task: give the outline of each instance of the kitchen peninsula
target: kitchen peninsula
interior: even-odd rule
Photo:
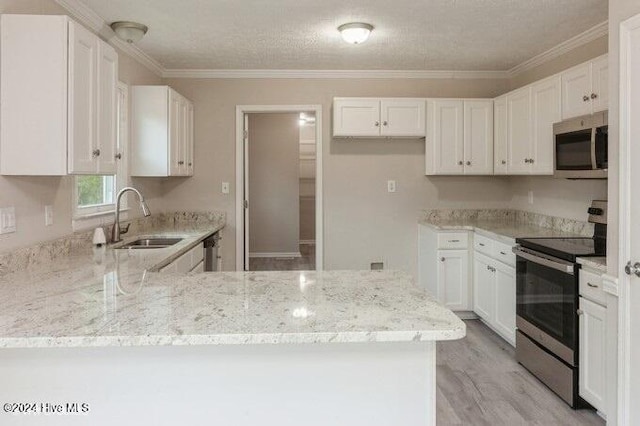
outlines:
[[[0,375],[13,386],[0,388],[0,399],[9,402],[39,401],[88,403],[91,411],[77,416],[49,416],[46,424],[112,424],[119,421],[129,424],[259,424],[366,425],[435,425],[435,341],[464,338],[465,323],[418,288],[408,274],[397,272],[232,272],[180,274],[157,272],[158,268],[220,228],[220,224],[207,229],[173,231],[185,239],[171,248],[147,250],[98,249],[58,259],[54,262],[0,276]],[[39,416],[2,414],[20,416],[21,424],[39,424]],[[162,235],[173,235],[165,229]]]

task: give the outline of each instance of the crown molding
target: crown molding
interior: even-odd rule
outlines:
[[[508,76],[511,78],[515,77],[524,72],[550,61],[579,47],[608,34],[608,19],[582,33],[577,35],[526,61],[508,70]]]
[[[166,69],[163,73],[163,77],[168,78],[215,79],[335,79],[503,79],[509,77],[507,71],[468,71],[412,70],[320,70],[246,69],[201,69],[197,70],[183,69]]]
[[[85,4],[77,0],[53,0],[62,7],[75,19],[105,39],[108,43],[122,51],[136,60],[151,71],[157,76],[161,77],[164,71],[164,67],[157,61],[136,46],[119,39],[111,29],[108,23]]]

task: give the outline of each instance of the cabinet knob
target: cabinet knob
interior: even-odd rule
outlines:
[[[442,256],[440,259],[441,262],[444,262],[445,260],[444,256],[443,258]]]
[[[178,161],[178,165],[183,165],[186,163],[183,161]]]
[[[101,152],[100,149],[94,149],[92,153],[93,158],[94,157],[96,157],[100,156]]]
[[[597,94],[593,93],[591,95],[591,99],[595,99],[599,96]]]
[[[117,153],[116,155],[115,153],[115,159],[120,160],[122,159],[122,155],[121,153]]]
[[[380,125],[379,121],[376,121],[375,124],[376,127],[379,127]]]
[[[506,165],[507,164],[506,160],[502,160],[501,163],[502,165]]]
[[[383,121],[383,126],[388,126],[388,122],[387,121]]]
[[[193,163],[189,162],[188,165],[190,167],[192,167]]]
[[[524,163],[529,163],[529,159],[524,159]]]
[[[534,162],[534,159],[529,159],[529,163],[532,164],[534,164],[535,160]]]
[[[470,166],[472,164],[471,161],[467,161],[466,164],[468,166]]]
[[[462,166],[463,164],[464,166],[464,162],[463,161],[459,161],[458,164]]]
[[[579,309],[576,311],[578,316],[584,315],[582,314],[584,313],[583,310]]]
[[[590,97],[589,99],[589,96],[585,95],[583,97],[583,101],[585,102],[589,101]]]

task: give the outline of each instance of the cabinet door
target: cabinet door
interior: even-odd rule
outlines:
[[[531,88],[532,120],[532,129],[533,133],[532,137],[531,154],[531,173],[537,175],[552,175],[554,171],[554,145],[553,124],[557,122],[561,121],[561,100],[560,89],[561,85],[559,77],[553,77],[535,84]]]
[[[427,174],[434,174],[457,175],[464,174],[464,125],[463,118],[464,104],[462,100],[431,100],[427,105],[429,118],[428,127],[427,146],[434,149],[426,153],[427,161],[431,160],[432,167],[427,167]]]
[[[606,55],[597,59],[592,62],[592,108],[593,112],[603,111],[608,109],[609,105],[608,71],[608,56]]]
[[[469,310],[469,281],[468,254],[468,250],[438,250],[438,257],[439,261],[438,270],[438,300],[451,310]]]
[[[433,273],[437,268],[437,233],[432,229],[424,225],[418,225],[418,284],[437,300],[441,301],[438,297],[438,284],[437,275]]]
[[[385,99],[380,101],[381,115],[381,122],[382,126],[380,132],[381,136],[418,137],[424,137],[426,133],[425,99]]]
[[[471,101],[464,101],[464,110],[463,114],[464,126],[464,173],[471,175],[493,175],[494,134],[493,121],[493,100],[473,100]]]
[[[508,170],[507,163],[507,156],[508,152],[507,147],[507,103],[506,96],[495,99],[494,104],[494,174],[499,175],[506,175]]]
[[[606,414],[606,366],[605,362],[606,346],[605,334],[606,330],[606,309],[580,296],[580,308],[582,313],[579,317],[579,363],[580,367],[579,374],[579,395],[601,412]]]
[[[377,99],[360,99],[336,98],[333,105],[334,110],[333,131],[333,136],[372,137],[380,136],[380,101]]]
[[[502,336],[512,344],[515,344],[516,316],[516,275],[515,268],[510,266],[504,265],[499,262],[494,262],[495,270],[495,292],[496,296],[495,303],[494,327]]]
[[[97,105],[97,122],[98,126],[97,143],[97,148],[101,151],[98,160],[98,173],[103,174],[116,174],[117,130],[117,105],[118,57],[116,52],[113,48],[103,41],[99,41],[98,46],[98,77],[97,84],[98,88]]]
[[[529,174],[532,166],[529,164],[532,130],[531,132],[531,87],[526,88],[513,92],[507,96],[507,116],[508,164],[508,170],[509,174]]]
[[[490,322],[493,321],[495,309],[495,274],[492,269],[492,261],[487,257],[475,251],[474,257],[473,280],[473,293],[474,305],[473,309],[476,314],[486,321]]]
[[[97,150],[97,86],[97,59],[98,39],[95,35],[76,23],[69,22],[69,98],[68,168],[69,174],[96,174],[99,154]]]
[[[170,176],[180,176],[182,173],[182,167],[184,163],[183,156],[183,144],[181,111],[182,97],[173,90],[169,90],[169,146],[169,156],[168,156]]]
[[[180,104],[180,145],[181,158],[180,173],[181,176],[189,176],[189,165],[190,161],[189,158],[191,149],[190,144],[189,109],[189,101],[182,97]]]
[[[194,162],[195,158],[194,153],[195,148],[194,131],[194,107],[192,103],[188,101],[187,116],[187,122],[186,124],[188,129],[187,136],[187,141],[186,145],[187,151],[187,176],[193,176],[194,172]]]
[[[591,64],[587,63],[567,71],[561,74],[562,86],[562,119],[566,119],[592,113],[592,107],[590,95],[592,93],[591,88]]]

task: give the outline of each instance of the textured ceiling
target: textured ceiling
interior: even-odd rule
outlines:
[[[131,19],[150,26],[150,32],[137,46],[169,69],[236,69],[435,70],[506,70],[606,20],[608,7],[607,0],[275,0],[81,0],[108,22]],[[336,27],[350,21],[363,21],[373,24],[375,28],[368,43],[356,46],[343,43]]]

